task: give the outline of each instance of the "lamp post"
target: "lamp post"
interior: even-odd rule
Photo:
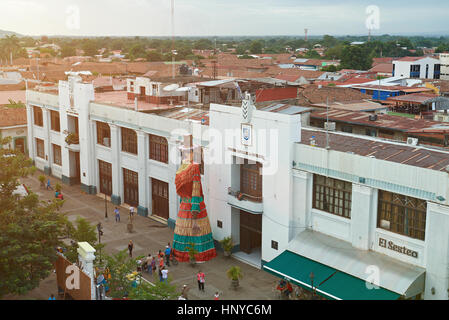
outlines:
[[[100,245],[101,243],[101,237],[103,234],[101,222],[100,221],[97,225],[98,237],[98,241]],[[102,258],[101,245],[100,248],[100,264],[102,264]]]
[[[107,203],[107,199],[106,188],[106,182],[104,182],[103,185],[105,193],[105,220],[108,220]]]

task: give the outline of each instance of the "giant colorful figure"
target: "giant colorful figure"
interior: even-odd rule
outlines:
[[[201,181],[200,166],[197,161],[193,162],[194,156],[194,148],[192,142],[192,136],[186,136],[184,146],[182,149],[183,159],[182,164],[176,174],[175,182],[177,193],[180,197],[180,208],[177,217],[174,233],[173,250],[175,258],[181,262],[189,262],[189,247],[192,242],[196,251],[195,258],[196,262],[207,261],[216,257],[216,251],[205,204]]]

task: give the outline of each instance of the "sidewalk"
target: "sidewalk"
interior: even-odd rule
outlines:
[[[278,299],[274,288],[279,279],[263,271],[230,257],[224,257],[222,252],[217,251],[217,257],[205,263],[198,264],[193,267],[188,263],[180,263],[176,266],[170,265],[168,269],[173,284],[180,290],[185,283],[190,287],[188,294],[189,300],[212,300],[216,291],[220,292],[220,300],[265,300]],[[75,221],[78,216],[85,218],[92,224],[102,223],[104,233],[100,241],[106,244],[105,250],[109,253],[114,253],[126,249],[129,240],[133,240],[134,245],[133,256],[147,255],[150,253],[155,256],[159,250],[164,250],[168,242],[173,243],[173,231],[166,226],[150,218],[134,215],[134,231],[130,234],[127,229],[127,224],[129,213],[127,207],[120,206],[121,223],[115,222],[114,211],[115,206],[108,201],[107,205],[108,221],[105,220],[105,204],[104,197],[86,194],[82,192],[79,186],[71,186],[63,185],[60,180],[50,177],[53,188],[56,183],[61,183],[65,202],[61,212],[67,214],[70,221]],[[42,282],[40,286],[26,295],[17,299],[48,299],[51,293],[56,294],[56,276],[53,274]],[[38,194],[41,200],[53,199],[54,191],[41,188],[37,179],[41,173],[36,171],[35,175],[22,180],[28,187]],[[240,287],[236,290],[231,289],[231,282],[226,276],[226,270],[233,265],[239,266],[243,273],[243,278],[240,282]],[[199,292],[195,276],[200,268],[206,275],[205,292]],[[146,280],[155,281],[149,274],[143,273]]]

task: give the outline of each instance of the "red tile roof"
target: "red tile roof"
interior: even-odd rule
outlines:
[[[4,106],[0,106],[0,127],[7,127],[21,125],[26,125],[27,123],[27,119],[26,108],[9,108]]]

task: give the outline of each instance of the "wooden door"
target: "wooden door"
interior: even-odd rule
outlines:
[[[262,167],[260,163],[250,164],[245,158],[245,163],[240,166],[240,189],[243,194],[245,199],[250,201],[257,202],[262,202],[262,182],[261,167]]]
[[[152,189],[152,214],[153,214],[162,218],[167,219],[169,218],[169,196],[168,183],[163,182],[159,180],[153,178],[151,179]]]
[[[23,153],[24,155],[25,153],[25,139],[23,138],[16,138],[15,141],[15,149]]]
[[[138,173],[132,171],[127,169],[123,168],[124,193],[124,203],[137,207],[139,204],[139,199],[138,178]]]
[[[240,250],[250,255],[253,249],[261,247],[262,231],[262,215],[253,214],[240,210]]]
[[[99,165],[100,185],[100,192],[109,196],[113,195],[112,194],[112,165],[109,163],[99,160]]]
[[[80,153],[78,152],[76,152],[74,153],[75,157],[75,179],[76,183],[80,183],[81,181],[80,161]]]

